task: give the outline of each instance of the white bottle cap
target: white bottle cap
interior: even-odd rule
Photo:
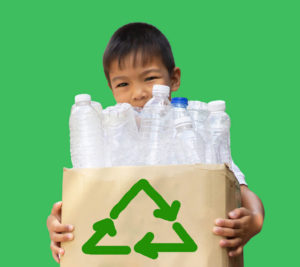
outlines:
[[[155,84],[153,87],[152,92],[153,96],[156,93],[160,93],[164,94],[169,95],[170,91],[170,87],[165,85],[161,85]]]
[[[91,96],[88,94],[78,94],[80,95],[76,95],[75,98],[75,103],[76,103],[84,101],[91,101]]]
[[[208,109],[210,112],[225,111],[226,106],[225,105],[225,101],[221,100],[216,100],[218,101],[212,101],[208,103]]]
[[[183,117],[178,118],[174,120],[174,123],[176,128],[184,125],[192,125],[192,120],[191,118],[187,116],[183,116]]]
[[[188,101],[188,104],[187,109],[191,109],[204,110],[208,110],[208,104],[204,102],[198,101]]]

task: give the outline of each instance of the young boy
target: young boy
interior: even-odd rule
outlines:
[[[180,83],[181,71],[175,64],[170,45],[167,39],[158,29],[151,25],[143,23],[131,23],[122,27],[115,32],[108,44],[105,52],[103,56],[103,63],[105,75],[114,97],[117,103],[127,102],[136,107],[143,107],[148,100],[152,97],[152,88],[154,84],[159,84],[168,85],[171,89],[171,93],[178,90]],[[233,163],[233,170],[241,186],[242,203],[242,207],[229,212],[227,219],[223,218],[216,219],[213,233],[224,237],[220,242],[220,246],[228,249],[229,256],[236,256],[241,254],[246,243],[262,229],[264,217],[264,209],[261,201],[247,186],[244,179],[244,175],[240,171]],[[48,218],[47,223],[51,241],[51,248],[54,259],[59,263],[60,257],[64,252],[60,245],[61,242],[73,240],[74,236],[71,232],[75,229],[72,225],[65,225],[61,224],[61,213],[62,201],[54,204],[52,211]]]

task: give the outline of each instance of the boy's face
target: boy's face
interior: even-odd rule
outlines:
[[[129,103],[135,107],[143,107],[148,100],[152,97],[152,88],[154,84],[160,84],[169,86],[172,92],[177,90],[180,85],[180,68],[175,67],[171,78],[167,69],[164,65],[159,57],[153,57],[148,63],[143,66],[142,61],[141,54],[137,52],[135,66],[134,65],[134,58],[133,54],[130,54],[124,58],[121,68],[119,66],[117,59],[111,62],[109,71],[110,83],[109,85],[112,90],[115,99],[117,103]]]

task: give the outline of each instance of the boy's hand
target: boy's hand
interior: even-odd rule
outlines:
[[[256,223],[256,217],[249,209],[242,207],[229,212],[229,219],[216,219],[215,223],[216,227],[214,227],[213,232],[217,235],[223,236],[229,238],[220,240],[220,246],[225,248],[226,246],[230,250],[228,254],[232,257],[240,255],[243,251],[243,247],[249,240],[249,239],[260,231]]]
[[[55,261],[59,263],[60,261],[60,255],[61,257],[64,253],[64,249],[60,248],[60,243],[63,242],[73,240],[74,236],[72,233],[68,233],[68,232],[72,232],[75,228],[71,225],[62,225],[61,222],[61,213],[62,201],[61,201],[54,204],[51,213],[48,217],[47,221],[47,225],[51,241],[50,245],[51,251],[52,249],[52,254]]]

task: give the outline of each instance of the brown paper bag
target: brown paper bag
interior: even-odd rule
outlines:
[[[79,169],[64,169],[63,182],[63,194],[62,223],[75,225],[74,240],[62,244],[66,254],[61,258],[61,267],[231,267],[243,267],[242,257],[231,259],[227,256],[227,251],[219,246],[220,237],[212,234],[215,218],[225,218],[230,210],[240,205],[240,197],[239,184],[227,165],[221,164],[211,165],[197,164],[195,165],[160,166],[145,166]]]

